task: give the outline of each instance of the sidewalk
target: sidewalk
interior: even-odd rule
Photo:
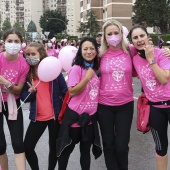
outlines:
[[[135,98],[135,107],[133,121],[131,131],[131,135],[129,147],[130,148],[129,155],[129,169],[132,170],[156,170],[155,152],[154,149],[154,142],[151,135],[151,132],[144,134],[136,130],[136,102],[137,100]],[[36,150],[39,160],[40,170],[47,170],[48,144],[48,131],[46,130],[42,137],[40,139],[37,145]],[[79,151],[79,147],[78,144],[75,148],[74,152],[71,154],[67,170],[81,170],[79,160],[80,156]],[[15,170],[14,161],[13,151],[11,145],[11,141],[8,129],[7,130],[6,121],[4,127],[6,136],[7,146],[7,152],[9,160],[9,170]],[[92,154],[91,155],[91,170],[106,170],[103,153],[101,157],[96,160],[94,158]],[[27,128],[29,123],[29,117],[28,119],[29,113],[28,109],[29,105],[28,104],[24,104],[22,108],[23,108],[24,118],[24,130],[26,131]],[[134,96],[137,98],[140,94],[140,89],[141,87],[138,78],[134,79]],[[27,165],[27,170],[31,170],[29,166]],[[168,169],[170,169],[170,165],[169,163]],[[169,161],[170,163],[170,158]],[[56,169],[57,170],[57,166]]]

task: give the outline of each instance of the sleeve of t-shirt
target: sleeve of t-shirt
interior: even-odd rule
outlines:
[[[26,63],[26,60],[25,63],[23,61],[24,65],[23,63],[22,65],[21,69],[22,68],[19,80],[18,82],[25,82],[26,80],[27,75],[29,71],[30,66]]]
[[[162,54],[162,50],[158,57],[157,63],[159,66],[160,67],[164,70],[170,70],[170,59]]]
[[[131,43],[129,46],[130,52],[131,50],[132,57],[134,57],[137,53],[136,49],[135,48]]]
[[[82,69],[81,71],[82,68],[80,66],[74,65],[69,72],[68,77],[68,87],[74,87],[75,86],[80,82],[81,78],[81,73]]]

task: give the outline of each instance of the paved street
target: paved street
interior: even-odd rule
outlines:
[[[129,169],[132,170],[155,170],[156,168],[154,145],[151,134],[150,132],[144,135],[136,130],[136,123],[135,125],[136,117],[136,106],[135,109],[132,128],[131,131],[130,147],[129,160]],[[46,131],[41,138],[36,148],[37,153],[39,158],[40,170],[47,170],[47,164],[48,142],[48,132],[46,129]],[[79,157],[79,151],[78,144],[71,156],[69,162],[68,166],[68,170],[80,170]],[[13,152],[11,147],[11,143],[9,133],[5,123],[4,129],[5,128],[6,137],[8,144],[7,153],[9,157],[9,170],[15,170],[14,162],[13,157]],[[95,161],[92,154],[91,170],[106,170],[103,155],[98,159],[96,160]],[[133,87],[134,85],[134,92],[135,104],[137,98],[140,94],[140,85],[139,80],[135,77]],[[26,130],[29,123],[28,116],[29,115],[28,108],[28,104],[24,104],[23,106],[25,129]],[[27,170],[30,170],[30,168],[27,164]],[[169,168],[170,170],[170,165]]]

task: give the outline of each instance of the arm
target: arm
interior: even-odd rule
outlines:
[[[157,65],[157,63],[152,64],[152,60],[154,60],[154,48],[149,45],[150,46],[146,46],[145,50],[146,58],[151,66],[151,67],[153,71],[155,76],[161,84],[167,84],[169,80],[170,76],[170,71],[168,70],[164,70]]]
[[[161,84],[165,84],[164,85],[168,83],[170,76],[170,71],[168,70],[163,70],[155,63],[156,64],[152,64],[151,67],[153,71],[155,76]]]
[[[93,69],[91,68],[89,68],[86,73],[85,77],[75,86],[74,87],[70,87],[68,88],[70,96],[73,97],[81,92],[82,92],[82,91],[86,86],[89,81],[94,75],[95,73]]]
[[[7,80],[2,76],[0,74],[0,84],[5,86],[10,92],[16,94],[20,94],[24,85],[24,82],[20,82],[16,85],[13,84]]]
[[[38,91],[36,91],[34,86],[30,87],[30,83],[32,83],[27,80],[27,84],[26,82],[25,84],[22,91],[20,95],[20,99],[23,101],[26,99],[25,103],[26,102],[32,102],[36,97],[36,92]],[[27,99],[28,94],[29,96]]]

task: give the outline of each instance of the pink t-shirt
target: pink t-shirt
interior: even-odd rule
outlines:
[[[89,113],[89,115],[93,115],[97,110],[98,103],[99,87],[99,79],[95,74],[90,80],[82,92],[81,92],[77,95],[71,98],[71,99],[68,104],[68,107],[73,110],[77,112],[79,114],[81,114],[85,112]],[[77,85],[85,76],[87,70],[76,65],[74,65],[71,69],[68,75],[68,87],[73,87]],[[73,124],[72,127],[78,127],[80,126],[76,123],[77,124]]]
[[[100,67],[101,75],[100,89],[99,96],[99,103],[101,104],[113,106],[117,106],[125,104],[131,101],[133,101],[133,97],[132,78],[132,60],[129,54],[124,52],[123,50],[116,50],[108,49],[106,53],[102,56],[101,61]]]
[[[162,84],[157,80],[151,67],[147,60],[142,58],[137,54],[137,55],[133,57],[133,60],[134,66],[138,74],[141,81],[142,86],[144,90],[145,94],[149,101],[154,102],[165,101],[170,100],[170,79],[168,83],[164,85]],[[170,60],[166,56],[162,55],[162,52],[163,50],[156,48],[154,50],[154,58],[159,67],[163,69],[164,70],[170,70]],[[163,107],[159,105],[155,106],[158,107],[162,108]],[[165,107],[167,107],[166,105]]]
[[[58,49],[54,49],[54,56],[58,58],[59,53],[61,49],[62,48]]]
[[[8,61],[5,57],[4,54],[5,53],[0,53],[0,75],[2,75],[2,76],[13,84],[16,85],[20,82],[25,82],[26,78],[27,75],[30,67],[29,66],[25,59],[21,54],[18,59],[19,60],[17,60],[13,62]],[[3,100],[6,101],[7,101],[7,95],[6,93],[2,93],[3,96]],[[18,99],[19,97],[19,95],[15,95],[15,98]],[[6,88],[3,86],[1,86],[1,88]]]
[[[47,51],[47,55],[50,56],[55,56],[56,58],[55,54],[56,56],[55,49],[48,49]]]

